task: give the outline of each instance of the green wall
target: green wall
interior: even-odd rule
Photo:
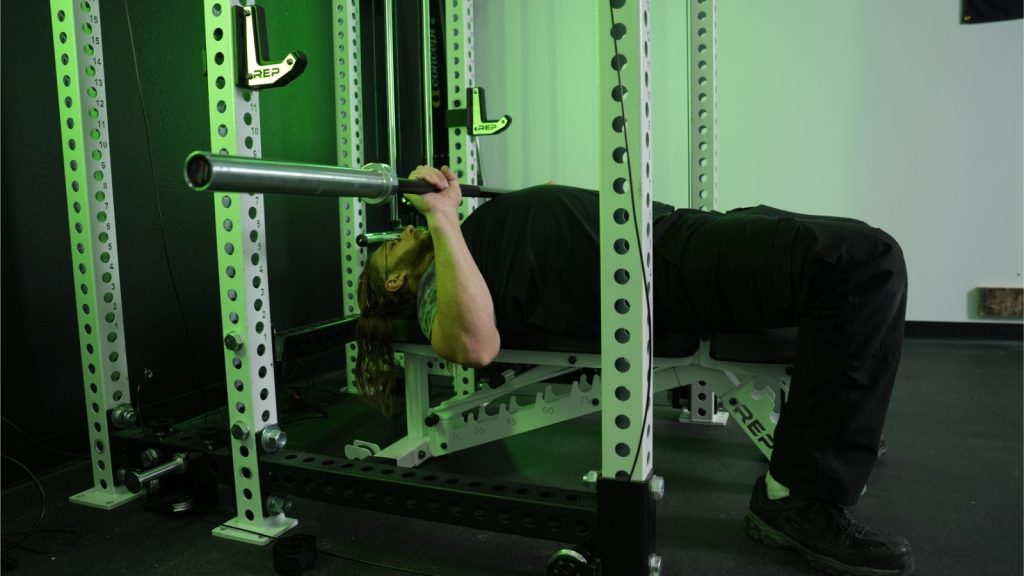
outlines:
[[[182,179],[182,163],[188,152],[210,146],[204,70],[202,0],[128,3],[136,51],[133,59],[124,2],[101,0],[101,10],[110,134],[110,154],[118,235],[126,349],[132,390],[141,383],[144,418],[195,414],[223,402],[223,359],[219,315],[213,199],[188,191]],[[84,407],[71,266],[48,1],[5,0],[2,6],[3,83],[2,88],[2,243],[3,414],[40,442],[85,454]],[[296,49],[305,52],[311,63],[303,75],[287,87],[261,95],[264,157],[331,164],[335,162],[331,3],[262,0],[267,15],[272,58]],[[336,199],[273,198],[267,200],[268,265],[270,270],[271,312],[275,328],[286,328],[341,315],[341,276]],[[38,449],[4,424],[2,450],[38,471],[59,462],[61,457]],[[141,378],[146,369],[153,371],[152,381]],[[4,482],[14,467],[4,465]]]
[[[476,80],[487,91],[490,116],[506,113],[513,117],[514,125],[501,135],[479,139],[485,175],[494,186],[516,188],[549,181],[594,189],[598,189],[598,64],[596,60],[597,5],[593,0],[532,0],[475,3]],[[652,115],[652,175],[656,200],[679,206],[687,206],[688,152],[685,137],[687,130],[687,45],[677,26],[686,26],[687,2],[652,2],[650,19]]]

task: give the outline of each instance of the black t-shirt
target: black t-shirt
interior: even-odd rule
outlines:
[[[599,197],[596,191],[566,186],[542,185],[493,198],[476,209],[461,225],[464,238],[492,296],[499,332],[503,334],[590,335],[600,331],[600,298]],[[421,280],[418,296],[419,324],[428,339],[436,312],[436,286],[433,265]],[[655,202],[653,215],[656,222],[674,210],[672,206]]]
[[[476,263],[489,287],[494,303],[498,330],[502,333],[522,333],[581,334],[596,333],[600,327],[598,196],[594,191],[570,187],[549,185],[530,188],[492,199],[473,212],[462,225],[463,234]]]
[[[792,266],[811,260],[823,260],[840,253],[852,234],[862,236],[865,224],[856,220],[791,213],[764,206],[732,210],[726,213],[679,209],[655,202],[653,209],[653,285],[655,293],[651,306],[655,332],[674,332],[743,327],[765,321],[740,312],[728,303],[730,298],[751,298],[741,287],[753,283],[757,288],[756,298],[769,298],[770,302],[752,302],[753,306],[789,308],[796,297]],[[492,294],[498,328],[502,335],[592,335],[600,332],[600,301],[599,196],[593,190],[551,185],[530,188],[491,199],[471,214],[461,226],[467,245]],[[421,328],[428,337],[436,311],[435,283],[430,270],[421,282],[419,298]],[[811,248],[828,254],[811,254]]]

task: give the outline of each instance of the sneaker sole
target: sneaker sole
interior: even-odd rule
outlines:
[[[777,549],[797,551],[808,564],[833,576],[905,576],[911,573],[914,568],[913,559],[905,569],[885,570],[862,567],[850,566],[811,551],[804,547],[781,532],[769,526],[751,512],[745,517],[746,532],[748,536],[769,546]]]

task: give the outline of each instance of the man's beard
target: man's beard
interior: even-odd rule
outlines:
[[[402,268],[410,270],[413,276],[418,280],[433,262],[434,250],[432,237],[429,233],[420,238],[416,238],[416,243],[412,249],[402,256],[400,262],[396,263],[396,268]]]

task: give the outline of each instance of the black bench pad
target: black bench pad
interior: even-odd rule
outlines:
[[[723,361],[784,364],[793,362],[795,355],[796,328],[734,332],[718,332],[710,334],[711,358]],[[595,335],[529,334],[502,333],[502,349],[563,353],[600,354],[600,337]],[[699,346],[699,336],[687,333],[657,334],[654,340],[654,353],[656,357],[680,358],[695,355]],[[401,321],[394,324],[393,340],[398,343],[429,344],[414,321]]]
[[[710,355],[714,360],[755,363],[782,364],[792,364],[795,358],[797,328],[792,328],[726,332],[715,332],[710,335]]]
[[[600,354],[600,335],[534,334],[502,333],[502,349],[564,353],[591,354]],[[697,352],[699,345],[699,338],[696,334],[676,333],[660,335],[654,339],[654,356],[675,358],[691,356]],[[398,343],[430,345],[416,323],[411,321],[399,321],[394,323],[392,341]]]
[[[703,337],[710,342],[710,357],[721,361],[782,364],[791,364],[795,358],[796,328],[716,332]],[[284,356],[301,357],[355,339],[356,316],[334,319],[307,326],[276,332],[274,337],[275,359],[280,361]],[[519,334],[502,334],[502,347],[511,350],[538,351],[575,354],[600,354],[600,338],[595,335]],[[696,335],[687,333],[656,334],[654,341],[655,357],[684,358],[697,353],[700,339]],[[423,336],[415,320],[396,321],[393,326],[393,342],[429,345],[429,341]]]

